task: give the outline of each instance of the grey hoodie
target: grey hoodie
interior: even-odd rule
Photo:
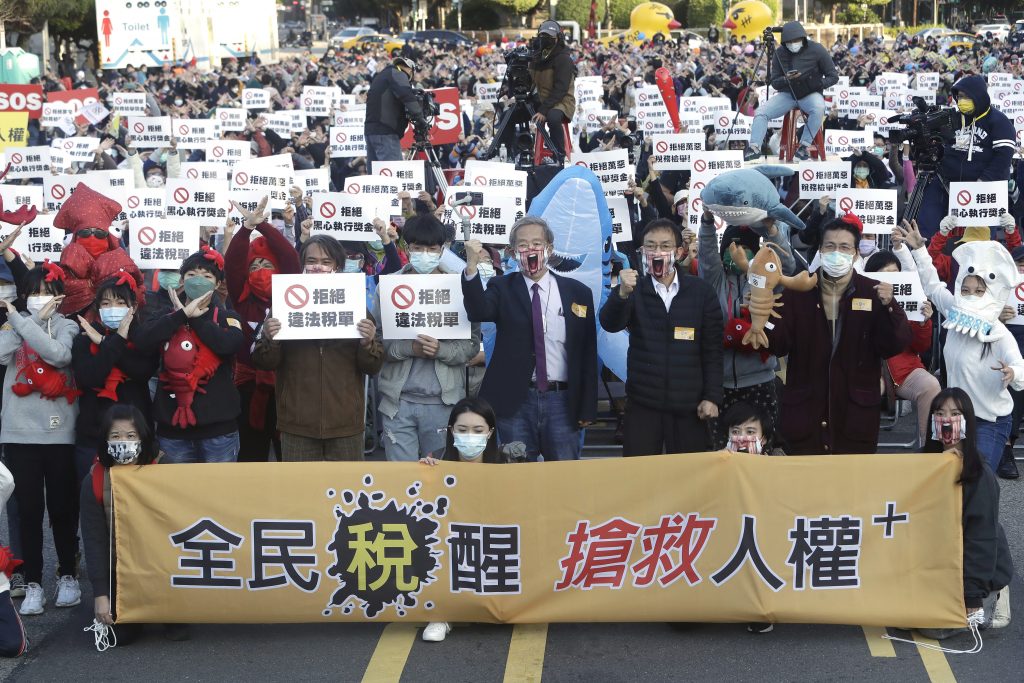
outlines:
[[[10,315],[0,331],[0,364],[7,366],[3,386],[2,429],[0,429],[0,442],[26,444],[75,444],[75,426],[78,413],[77,399],[69,403],[63,396],[52,400],[44,397],[37,391],[23,397],[15,395],[12,390],[17,377],[16,354],[25,342],[44,361],[65,375],[67,387],[74,387],[74,379],[70,369],[72,344],[79,331],[78,324],[55,313],[48,322],[43,322],[35,315],[23,312],[18,315]]]

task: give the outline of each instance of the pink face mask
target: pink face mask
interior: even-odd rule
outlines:
[[[328,266],[317,264],[311,264],[304,267],[304,274],[317,274],[332,273],[333,271]]]
[[[761,439],[755,436],[731,435],[729,439],[728,450],[735,452],[742,452],[759,455],[762,454],[762,448]]]

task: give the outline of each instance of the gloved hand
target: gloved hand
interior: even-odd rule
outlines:
[[[999,220],[999,225],[1007,235],[1015,233],[1016,225],[1013,216],[1004,210],[1000,215]]]
[[[957,217],[954,215],[948,215],[940,221],[939,228],[940,233],[944,236],[948,236],[953,229],[957,227]]]

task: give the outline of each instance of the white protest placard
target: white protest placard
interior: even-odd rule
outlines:
[[[601,130],[607,122],[616,120],[619,113],[614,110],[592,109],[587,110],[580,110],[579,121],[578,125],[588,133],[595,133]]]
[[[40,178],[50,175],[51,148],[46,146],[35,146],[31,147],[12,148],[7,151],[7,160],[12,165],[4,178],[4,182],[29,178]]]
[[[893,285],[893,298],[905,312],[908,320],[922,323],[925,319],[921,311],[927,299],[918,272],[914,271],[906,271],[904,272],[873,272],[864,274],[869,278],[881,282],[886,282]]]
[[[940,75],[936,72],[919,72],[915,75],[913,85],[914,89],[923,90],[934,91],[938,89],[940,80]]]
[[[849,117],[849,107],[850,101],[870,96],[869,88],[848,86],[840,89],[835,99],[835,104],[837,105],[840,115],[845,117]]]
[[[343,193],[322,192],[313,195],[312,217],[313,223],[310,234],[327,234],[339,240],[364,241],[373,241],[379,238],[374,229],[373,220],[377,218],[387,221],[390,213],[390,204],[382,195],[362,195]]]
[[[830,99],[837,98],[844,89],[849,88],[850,84],[849,80],[849,76],[839,76],[839,79],[836,84],[824,90],[823,94],[826,99]],[[761,92],[762,88],[759,88],[760,101],[765,101],[765,98]]]
[[[153,269],[164,269],[177,270],[185,258],[200,249],[199,223],[175,219],[139,219],[129,222],[129,235],[130,257],[142,270]]]
[[[330,191],[330,182],[329,169],[325,167],[316,169],[296,170],[294,173],[295,184],[302,190],[307,197],[316,192],[326,192]]]
[[[256,109],[268,109],[270,106],[270,91],[260,88],[245,88],[242,93],[242,101],[243,109],[249,110]]]
[[[227,196],[230,205],[231,202],[250,212],[255,211],[259,203],[261,202],[265,195],[259,191],[253,190],[229,190]],[[241,212],[232,207],[228,211],[228,217],[236,223],[241,224],[244,218]],[[218,230],[219,234],[223,230]]]
[[[996,88],[1011,88],[1014,78],[1012,74],[1001,72],[991,72],[987,74],[987,81],[989,89]]]
[[[196,150],[205,150],[207,141],[215,139],[219,136],[216,119],[173,119],[171,128],[179,149]]]
[[[116,169],[112,170],[95,170],[81,176],[83,181],[91,187],[99,192],[104,193],[108,190],[115,192],[126,190],[134,187],[134,178],[131,170],[127,169]]]
[[[332,109],[340,99],[341,93],[340,87],[304,86],[302,94],[302,104],[307,116],[311,117],[320,116],[326,116],[330,115]]]
[[[290,188],[294,185],[293,171],[290,166],[286,167],[264,164],[253,160],[235,165],[232,170],[230,190],[256,190],[269,197],[268,208],[274,210],[283,210],[288,201]]]
[[[801,199],[819,199],[824,196],[836,197],[839,190],[850,187],[850,178],[851,170],[849,162],[841,161],[828,161],[824,162],[812,161],[800,162],[798,169],[799,179],[799,195]]]
[[[610,151],[586,153],[573,152],[571,159],[573,165],[586,166],[597,175],[605,192],[621,191],[627,189],[629,180],[635,177],[635,168],[629,161],[628,149],[619,149]]]
[[[136,117],[144,117],[147,113],[147,103],[146,94],[142,92],[114,92],[108,100],[115,113],[121,116]]]
[[[714,124],[717,136],[724,142],[742,141],[747,142],[750,140],[753,117],[747,116],[741,113],[731,112],[717,112]]]
[[[613,245],[617,245],[620,241],[632,241],[632,227],[627,198],[621,195],[606,195],[605,199],[612,218],[612,235]]]
[[[1013,318],[1005,322],[1006,325],[1024,325],[1024,283],[1017,285],[1011,292],[1008,301],[1006,305],[1011,307],[1015,310],[1016,314]]]
[[[205,161],[201,162],[181,162],[180,166],[181,170],[181,177],[196,180],[200,179],[207,180],[228,180],[229,168],[226,164],[210,161]]]
[[[19,252],[28,256],[34,262],[38,264],[47,259],[56,263],[60,260],[66,234],[64,230],[52,227],[55,214],[37,214],[36,218],[24,227],[21,234],[13,246]]]
[[[705,147],[705,135],[701,133],[686,133],[682,134],[657,135],[652,137],[652,156],[656,158],[656,167],[658,171],[681,170],[690,170],[693,156],[703,154]]]
[[[909,74],[905,73],[889,72],[885,72],[878,75],[875,81],[877,88],[881,91],[885,91],[896,88],[909,88]]]
[[[336,111],[330,119],[331,125],[344,128],[349,127],[354,127],[360,129],[364,129],[366,113],[365,109],[360,109],[356,110]]]
[[[95,153],[99,146],[100,139],[97,137],[71,137],[54,139],[51,143],[51,148],[58,148],[63,151],[67,163],[84,162],[94,161]]]
[[[71,103],[63,102],[46,102],[42,104],[42,111],[40,119],[40,126],[43,128],[60,128],[67,135],[73,135],[75,131],[73,120],[75,108]]]
[[[996,225],[1000,214],[1008,209],[1008,189],[1006,181],[993,181],[989,182],[951,182],[949,188],[948,214],[958,217],[960,227]]]
[[[516,197],[485,188],[465,188],[453,187],[445,203],[452,207],[452,220],[459,224],[465,219],[469,222],[469,239],[477,239],[486,244],[509,244],[509,232],[513,224],[525,214],[521,201]],[[468,195],[472,197],[470,203],[454,206]]]
[[[667,111],[660,111],[656,109],[638,109],[636,114],[637,130],[647,135],[664,134],[672,134],[675,130]],[[697,122],[698,128],[703,124],[702,120]],[[680,125],[684,125],[682,121]]]
[[[234,108],[218,107],[215,114],[218,124],[219,131],[226,131],[239,132],[245,130],[248,116],[246,110],[242,108]]]
[[[501,87],[501,83],[486,83],[478,82],[475,86],[476,95],[479,103],[496,103],[498,100],[498,94]]]
[[[692,173],[691,180],[695,177],[703,177],[707,181],[726,171],[739,169],[743,167],[743,152],[739,150],[719,150],[702,152],[699,157],[695,157],[692,161],[691,166]]]
[[[635,115],[637,122],[638,130],[642,130],[646,135],[656,132],[665,133],[670,133],[674,132],[664,100],[658,87],[653,85],[646,85],[636,89],[635,94]]]
[[[1001,101],[998,108],[1009,118],[1013,120],[1018,116],[1024,114],[1024,94],[1017,94],[1015,93],[1008,96]],[[1017,125],[1015,120],[1015,126]]]
[[[205,155],[206,161],[222,163],[232,166],[238,162],[248,160],[251,155],[251,145],[249,141],[243,140],[208,140],[205,146]]]
[[[317,339],[355,339],[360,337],[356,324],[366,318],[366,276],[361,273],[333,273],[329,274],[273,274],[272,279],[272,315],[281,322],[281,329],[274,340]]]
[[[851,98],[848,105],[849,118],[857,118],[866,114],[870,109],[882,109],[882,96],[862,96],[864,97]]]
[[[400,215],[401,203],[398,196],[400,185],[398,181],[381,176],[361,175],[363,176],[351,176],[345,179],[342,190],[349,194],[380,198],[388,204],[390,215]],[[386,220],[388,216],[380,216]]]
[[[837,215],[841,216],[847,213],[852,213],[862,220],[864,234],[890,234],[896,223],[897,189],[871,189],[845,188],[837,191],[836,196]]]
[[[179,177],[167,179],[165,187],[165,212],[167,218],[213,219],[222,223],[227,215],[229,206],[228,197],[228,183],[223,180],[207,180]]]
[[[890,119],[897,116],[897,112],[889,110],[879,109],[872,109],[865,112],[866,125],[873,127],[879,132],[884,133],[888,133],[894,130],[901,130],[905,128],[905,124],[894,122]]]
[[[266,123],[266,127],[285,139],[288,140],[293,132],[305,130],[306,124],[306,118],[302,110],[287,110],[264,115]]]
[[[465,173],[465,185],[475,188],[486,188],[507,196],[526,197],[528,175],[526,171],[516,170],[512,164],[499,162],[471,159],[466,162]]]
[[[106,117],[110,115],[110,111],[104,106],[102,102],[94,101],[83,106],[79,114],[84,120],[94,125],[101,123]]]
[[[423,160],[410,160],[406,161],[372,161],[372,174],[395,181],[399,184],[400,190],[412,193],[414,197],[420,192],[425,190],[425,181],[426,177],[425,164]]]
[[[728,98],[722,97],[696,96],[698,97],[681,97],[679,101],[679,111],[698,114],[701,117],[703,125],[715,125],[720,113],[728,113],[731,109],[731,103]]]
[[[124,190],[114,198],[121,204],[122,211],[117,220],[132,220],[158,218],[165,218],[165,188],[147,188],[129,188]]]
[[[13,211],[22,206],[34,206],[41,212],[44,208],[44,195],[45,187],[37,185],[18,185],[0,184],[0,199],[2,199],[4,211]],[[5,233],[0,232],[4,236],[10,232]]]
[[[364,156],[366,152],[364,133],[364,128],[355,126],[330,126],[330,156],[334,158],[355,157]]]
[[[928,106],[936,104],[936,92],[928,90],[918,90],[900,89],[887,91],[883,100],[883,105],[884,109],[901,110],[914,109],[916,106],[913,100],[916,97],[921,97]]]
[[[824,139],[827,157],[835,156],[839,157],[848,156],[873,146],[873,135],[869,132],[861,131],[831,130],[825,129],[824,134]]]
[[[575,79],[575,98],[577,103],[577,107],[583,109],[600,107],[603,96],[603,85],[601,76],[580,76]]]
[[[128,130],[134,147],[142,149],[147,148],[156,148],[170,145],[172,135],[171,130],[171,119],[168,115],[160,117],[134,117],[128,119]]]
[[[394,274],[380,276],[378,289],[381,312],[382,337],[387,340],[416,339],[418,335],[426,335],[436,339],[469,339],[471,335],[471,326],[464,307],[460,274]]]
[[[40,208],[52,212],[57,211],[72,193],[74,188],[84,176],[67,174],[44,176],[41,202]],[[0,185],[0,190],[14,186],[6,186]]]

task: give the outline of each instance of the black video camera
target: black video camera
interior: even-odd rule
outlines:
[[[956,124],[953,108],[947,108],[927,104],[922,97],[914,97],[915,111],[889,118],[890,122],[905,124],[905,130],[894,130],[889,133],[889,143],[896,145],[906,142],[910,144],[914,155],[915,164],[922,170],[935,170],[943,156],[945,144],[953,143],[953,134]]]
[[[539,40],[534,37],[527,46],[521,46],[506,52],[505,57],[507,68],[505,76],[505,85],[508,92],[512,97],[518,100],[528,99],[534,91],[533,79],[529,69],[530,64],[535,60],[539,53]]]
[[[433,93],[419,88],[415,88],[414,93],[420,105],[422,113],[421,116],[412,121],[413,126],[414,138],[419,142],[428,141],[431,128],[429,119],[439,115],[440,110]]]

